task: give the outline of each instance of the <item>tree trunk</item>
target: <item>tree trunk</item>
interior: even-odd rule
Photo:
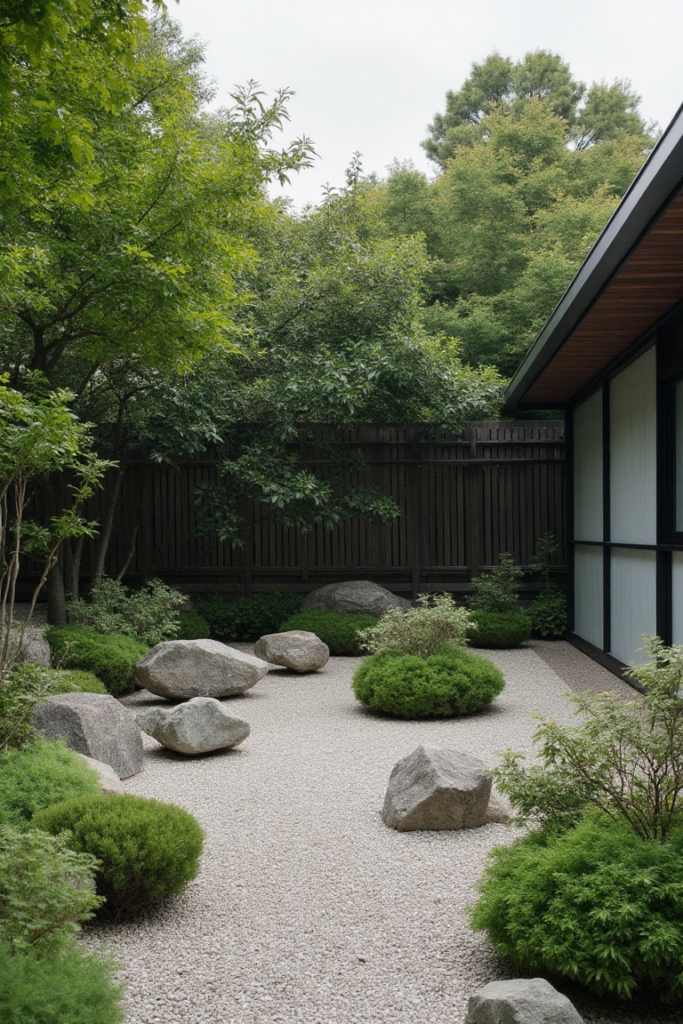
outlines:
[[[103,576],[106,557],[112,534],[115,511],[121,489],[125,469],[125,465],[122,461],[115,473],[114,479],[106,498],[102,521],[100,525],[99,538],[92,581],[92,586],[96,586],[101,580]]]
[[[64,584],[64,559],[60,548],[56,563],[50,571],[47,578],[46,587],[48,603],[48,622],[52,625],[67,625],[66,596]]]

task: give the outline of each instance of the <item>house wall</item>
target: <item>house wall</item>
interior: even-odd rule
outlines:
[[[683,318],[680,314],[650,333],[627,363],[618,366],[571,410],[571,462],[573,482],[570,515],[572,599],[570,610],[570,631],[574,640],[599,655],[611,668],[645,660],[642,635],[659,635],[667,643],[683,643]]]

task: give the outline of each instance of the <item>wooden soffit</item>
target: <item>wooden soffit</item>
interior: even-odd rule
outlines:
[[[655,324],[683,299],[683,191],[670,204],[648,233],[621,266],[545,368],[527,390],[522,405],[554,405],[568,403],[630,348]]]

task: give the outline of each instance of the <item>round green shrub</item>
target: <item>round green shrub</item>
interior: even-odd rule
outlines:
[[[477,647],[486,648],[514,648],[530,638],[531,630],[531,621],[528,615],[518,611],[504,612],[489,612],[473,609],[470,613],[474,627],[470,635],[472,644]]]
[[[332,612],[322,609],[315,609],[295,615],[283,622],[278,631],[302,630],[313,632],[327,645],[332,655],[339,656],[361,656],[367,652],[362,648],[359,632],[377,624],[378,620],[375,616],[346,612]]]
[[[38,735],[32,745],[20,750],[9,750],[0,757],[0,824],[22,828],[40,811],[54,804],[76,797],[94,796],[101,793],[96,773],[74,752],[68,749],[62,741],[48,741]]]
[[[84,692],[105,695],[109,692],[99,678],[92,672],[74,669],[50,670],[52,685],[49,694],[54,695],[75,692]]]
[[[262,593],[257,593],[248,598],[240,598],[235,601],[229,601],[216,594],[198,603],[197,610],[209,624],[211,637],[224,643],[254,641],[267,634],[276,632],[283,621],[299,611],[302,601],[299,595],[273,591]]]
[[[35,816],[33,826],[53,834],[70,831],[70,846],[78,852],[90,853],[100,861],[96,874],[97,891],[106,901],[99,915],[116,919],[150,905],[168,894],[180,892],[198,873],[204,833],[191,813],[175,805],[130,795],[92,797],[67,801],[48,808]]]
[[[440,652],[426,659],[411,655],[397,656],[387,652],[371,656],[355,672],[352,685],[356,699],[371,709],[407,719],[455,716],[474,713],[489,705],[505,686],[502,672],[487,659],[473,654],[455,646],[445,646]]]
[[[118,633],[103,635],[85,626],[69,625],[49,628],[47,638],[52,650],[54,663],[65,669],[80,669],[94,673],[104,684],[110,694],[116,695],[124,690],[132,688],[136,663],[147,651],[147,647],[130,636]]]
[[[495,848],[479,886],[481,895],[470,916],[474,929],[486,931],[496,950],[525,973],[535,974],[548,972],[572,979],[599,993],[630,999],[642,987],[670,998],[683,996],[683,827],[672,831],[667,842],[641,839],[625,821],[614,820],[602,811],[590,811],[576,827],[560,833],[534,833],[508,847]]]
[[[5,1024],[122,1024],[125,1015],[121,1003],[124,987],[115,983],[116,965],[111,959],[88,952],[73,941],[69,941],[56,956],[41,958],[33,953],[12,953],[9,944],[0,941],[0,1020]]]
[[[201,639],[209,638],[211,634],[210,628],[206,619],[199,613],[195,611],[180,611],[178,615],[180,622],[177,634],[176,639],[186,640]]]

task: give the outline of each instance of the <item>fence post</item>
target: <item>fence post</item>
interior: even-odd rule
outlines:
[[[417,598],[421,589],[422,546],[421,500],[421,476],[420,447],[417,442],[415,428],[410,428],[409,433],[410,444],[409,449],[409,472],[406,477],[409,482],[410,492],[408,496],[408,507],[409,511],[408,526],[410,542],[409,546],[411,563],[411,594],[413,601]]]

